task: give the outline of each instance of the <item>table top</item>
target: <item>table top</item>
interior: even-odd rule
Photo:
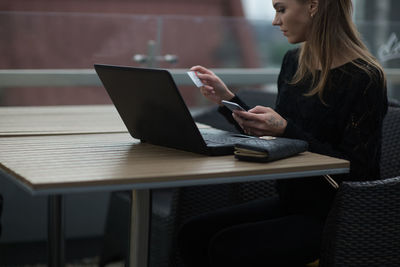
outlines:
[[[24,127],[20,124],[4,130],[3,126],[13,115],[17,120],[24,121],[17,114],[24,116],[30,110],[6,108],[0,108],[0,168],[32,194],[45,194],[83,192],[93,190],[105,190],[142,189],[192,185],[288,178],[327,174],[346,173],[350,169],[347,161],[307,152],[285,159],[269,163],[257,163],[238,161],[232,155],[212,157],[144,143],[131,137],[121,126],[116,127],[117,123],[108,123],[97,118],[117,116],[116,111],[107,106],[94,110],[90,107],[80,107],[76,110],[72,107],[52,108],[43,113],[46,108],[33,109],[39,115],[29,117],[32,126],[36,120],[48,121],[43,128],[37,128],[33,132],[31,127]],[[68,117],[70,122],[75,118],[76,124],[60,127],[56,135],[50,124],[55,122],[57,117],[49,115],[57,111],[65,111],[59,117]],[[87,120],[91,116],[92,121],[97,121],[97,132],[91,132],[81,121]],[[86,108],[93,111],[80,121]],[[78,125],[84,125],[81,129]],[[8,111],[10,115],[5,115]]]
[[[126,128],[119,116],[114,106],[110,105],[94,105],[76,106],[72,105],[70,106],[44,106],[4,107],[0,107],[0,136],[42,135],[47,134],[73,134],[96,133],[104,133],[127,132]]]

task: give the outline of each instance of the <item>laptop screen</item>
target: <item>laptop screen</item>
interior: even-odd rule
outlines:
[[[95,64],[95,69],[128,130],[133,137],[153,144],[160,145],[201,153],[205,153],[206,146],[184,101],[171,75],[167,70],[105,65]]]

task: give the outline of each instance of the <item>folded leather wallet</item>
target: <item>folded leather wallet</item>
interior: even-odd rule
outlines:
[[[240,160],[260,162],[268,162],[292,156],[305,151],[308,149],[308,143],[302,140],[277,137],[269,137],[265,138],[261,137],[262,138],[254,138],[246,139],[239,143],[235,144],[235,149],[234,153],[236,158]]]

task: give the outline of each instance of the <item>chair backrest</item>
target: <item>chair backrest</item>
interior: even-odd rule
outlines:
[[[400,107],[393,106],[389,106],[388,112],[383,122],[382,143],[381,162],[380,160],[381,171],[380,175],[382,179],[392,177],[400,176]]]
[[[400,177],[367,182],[344,182],[340,187],[338,191],[330,213],[327,220],[324,232],[320,266],[400,266]]]

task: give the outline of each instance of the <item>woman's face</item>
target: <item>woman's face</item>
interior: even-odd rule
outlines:
[[[275,26],[279,26],[280,29],[287,38],[289,42],[293,44],[303,42],[307,40],[308,31],[312,19],[310,10],[310,6],[309,1],[305,1],[302,3],[298,0],[272,0],[273,7],[276,11],[275,17],[272,23]]]

